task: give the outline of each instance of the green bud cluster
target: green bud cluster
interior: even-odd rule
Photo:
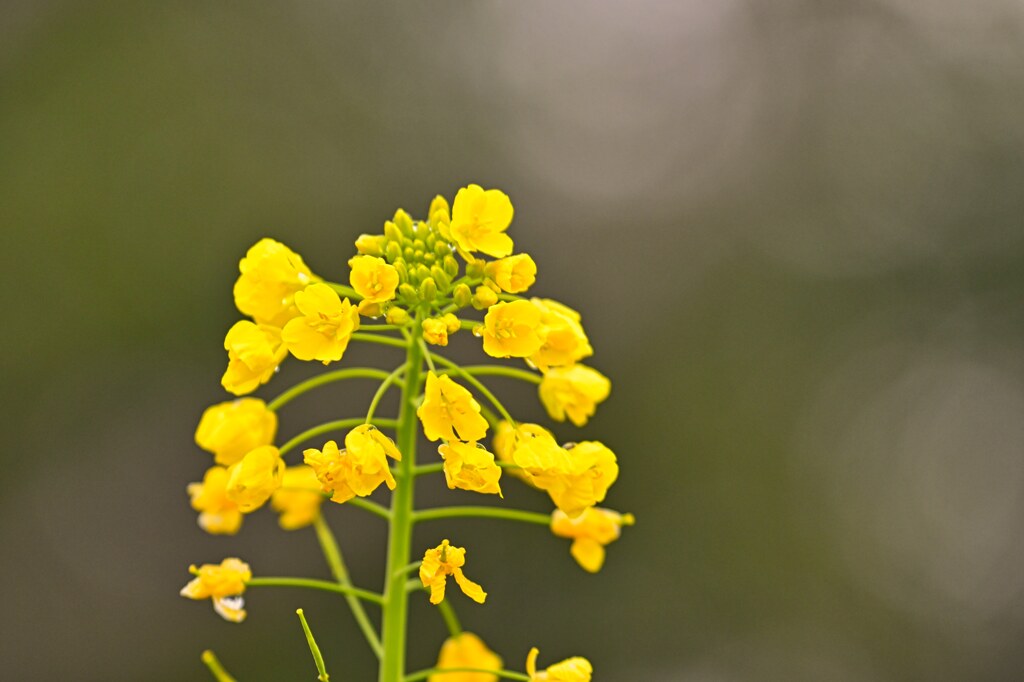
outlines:
[[[447,221],[444,212],[435,211],[428,221],[414,221],[409,214],[399,209],[391,220],[385,223],[383,236],[372,237],[365,235],[358,244],[360,252],[381,257],[396,269],[399,275],[398,304],[413,307],[424,303],[431,304],[454,298],[452,283],[460,276],[459,262],[455,257],[452,247],[442,233],[441,225]],[[460,292],[460,300],[466,297]]]

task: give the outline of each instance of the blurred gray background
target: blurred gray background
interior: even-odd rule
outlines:
[[[462,620],[518,669],[533,644],[546,664],[577,653],[593,660],[599,681],[1015,680],[1024,666],[1024,115],[1024,6],[1015,0],[528,2],[6,2],[0,5],[0,279],[8,301],[1,326],[3,471],[0,481],[0,663],[4,680],[206,680],[198,653],[212,647],[240,681],[310,679],[315,675],[293,609],[305,607],[338,682],[374,680],[372,661],[340,599],[295,591],[252,591],[245,625],[223,623],[208,606],[177,597],[189,564],[242,555],[259,573],[327,576],[311,530],[282,534],[270,512],[254,514],[235,538],[210,538],[197,528],[184,491],[210,461],[191,441],[201,409],[222,399],[223,333],[237,317],[230,295],[239,257],[262,235],[283,240],[323,276],[340,278],[358,233],[378,230],[398,206],[422,216],[432,196],[474,182],[508,191],[517,211],[511,235],[540,265],[536,291],[579,308],[597,352],[591,363],[614,379],[613,395],[586,429],[559,428],[559,437],[602,439],[618,453],[623,472],[607,503],[639,517],[593,577],[570,560],[567,543],[538,528],[480,521],[420,528],[420,545],[447,537],[472,548],[468,573],[492,593],[485,607],[458,601]],[[357,582],[376,588],[384,555],[383,526],[355,509],[328,509]],[[361,384],[298,400],[282,412],[282,435],[363,410],[373,387]],[[414,604],[410,667],[432,664],[444,629],[424,601]],[[543,417],[532,390],[495,382],[523,419]],[[259,395],[270,398],[314,369],[291,363]],[[509,484],[508,502],[545,512],[546,499]],[[436,478],[419,491],[426,504],[453,499]],[[396,361],[389,354],[358,348],[344,362]],[[452,342],[452,355],[477,359],[469,334]]]

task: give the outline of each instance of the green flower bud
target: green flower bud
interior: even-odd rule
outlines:
[[[450,252],[443,257],[443,267],[446,273],[451,278],[457,277],[459,270],[459,266],[458,262]]]
[[[476,259],[466,264],[466,272],[469,277],[473,279],[479,279],[483,277],[485,262],[481,259]]]
[[[432,248],[434,254],[439,258],[451,257],[452,251],[448,243],[442,240],[437,240]]]
[[[393,221],[404,236],[412,237],[413,233],[413,223],[411,218],[408,213],[401,209],[398,209],[394,216]]]
[[[421,239],[416,238],[412,244],[413,248],[417,251],[422,252],[426,250],[426,246],[425,242]]]
[[[392,264],[401,259],[401,248],[397,241],[388,241],[385,250],[385,256],[387,261]]]
[[[426,277],[421,283],[419,289],[419,294],[421,299],[428,302],[434,300],[437,294],[437,288],[434,280],[430,277]]]
[[[464,283],[461,283],[453,289],[453,298],[456,305],[460,308],[470,305],[472,297],[472,293],[470,287]]]
[[[430,269],[432,279],[434,280],[439,291],[447,292],[451,284],[451,280],[442,268],[434,264]]]
[[[412,284],[404,283],[399,285],[398,291],[401,297],[407,301],[414,303],[419,301],[416,288],[411,285]]]
[[[400,282],[409,282],[409,276],[408,269],[404,260],[405,259],[397,258],[392,264],[398,273]]]
[[[403,237],[402,233],[395,223],[391,221],[387,221],[384,226],[384,233],[386,238],[391,242],[398,244],[402,243]]]

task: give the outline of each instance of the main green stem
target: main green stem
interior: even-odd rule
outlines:
[[[419,341],[421,330],[419,324],[412,324],[412,336],[407,347],[407,367],[402,392],[396,445],[403,458],[398,465],[397,486],[391,499],[391,517],[382,621],[383,656],[380,667],[379,682],[403,682],[405,668],[405,644],[407,617],[407,605],[406,577],[402,569],[410,563],[413,520],[415,449],[418,435],[415,400],[418,393],[423,357]]]

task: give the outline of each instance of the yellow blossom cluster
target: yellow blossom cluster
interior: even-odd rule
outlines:
[[[405,622],[405,612],[396,605],[409,591],[409,573],[416,570],[432,604],[450,608],[444,597],[449,575],[469,598],[483,604],[487,592],[463,573],[467,550],[444,540],[412,565],[412,525],[423,520],[478,515],[514,519],[547,526],[554,535],[572,540],[570,555],[589,573],[602,569],[606,550],[634,516],[599,507],[620,474],[616,453],[597,440],[562,443],[542,425],[518,422],[479,377],[502,375],[535,383],[541,404],[553,421],[584,427],[612,390],[607,376],[582,362],[595,354],[578,312],[558,301],[529,295],[539,271],[531,255],[516,252],[508,231],[515,211],[506,193],[472,184],[457,191],[452,204],[438,195],[422,221],[399,209],[377,234],[360,234],[341,282],[316,275],[299,255],[275,239],[260,239],[241,259],[232,297],[242,317],[224,335],[227,365],[220,384],[237,399],[208,406],[199,420],[194,441],[213,457],[201,480],[186,488],[202,529],[213,534],[237,534],[245,516],[268,504],[279,513],[279,527],[289,531],[313,525],[338,582],[267,578],[253,580],[248,565],[236,558],[191,569],[195,577],[180,593],[192,599],[211,598],[218,614],[237,623],[246,617],[241,596],[247,585],[302,584],[378,601],[384,610],[380,635],[372,631],[372,622],[351,606],[370,643],[383,652],[382,672],[392,665],[396,638],[386,623]],[[364,508],[388,520],[390,532],[386,589],[381,596],[350,585],[321,509],[325,499]],[[325,383],[357,376],[381,380],[366,415],[315,426],[278,446],[278,409],[292,398]],[[418,475],[443,472],[447,487],[503,497],[502,472],[546,494],[552,514],[490,508],[414,510],[411,489]],[[327,372],[290,389],[268,403],[248,395],[270,381],[286,358],[327,365],[344,359],[350,345],[361,341],[404,348],[407,361],[390,372],[358,368]],[[413,676],[435,682],[493,682],[503,673],[502,660],[478,636],[455,627],[441,648],[436,669]],[[588,660],[575,656],[538,672],[533,648],[524,667],[533,682],[590,682],[593,668]],[[470,330],[486,356],[523,362],[461,367],[439,350],[472,338],[460,330]],[[391,387],[400,387],[399,418],[374,418],[378,405]],[[418,430],[437,447],[439,462],[415,462]],[[340,435],[344,427],[343,449],[334,438],[317,447],[303,447],[316,436]],[[368,499],[385,487],[392,492],[390,508]],[[402,663],[381,679],[403,679]],[[301,449],[301,462],[285,462]]]
[[[198,524],[210,534],[234,534],[239,531],[244,515],[261,508],[290,479],[294,488],[297,481],[313,472],[288,472],[277,448],[273,446],[278,424],[277,416],[261,399],[242,398],[210,406],[204,412],[195,433],[196,444],[214,455],[214,465],[207,469],[201,482],[190,483],[187,487],[192,506],[199,513]],[[322,499],[316,487],[314,496],[291,490],[277,498],[273,506],[282,514],[280,524],[287,529],[301,528],[312,523],[318,512]]]

